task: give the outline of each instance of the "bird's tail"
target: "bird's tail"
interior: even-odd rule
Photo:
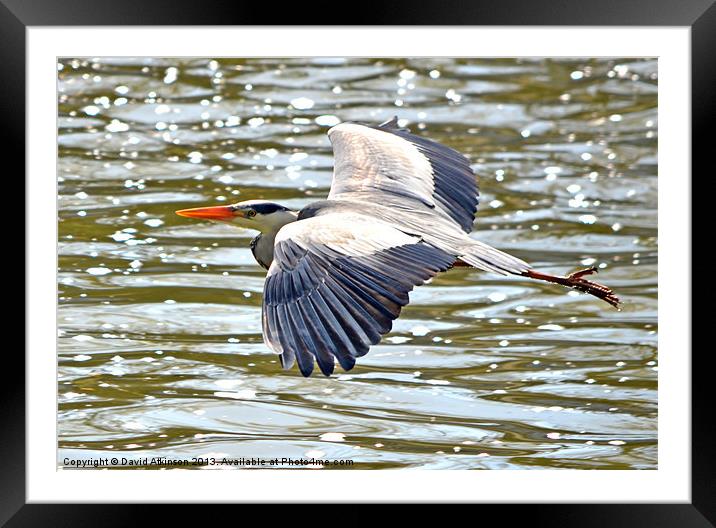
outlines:
[[[471,242],[460,249],[465,253],[460,255],[458,261],[479,269],[504,275],[512,274],[558,284],[578,290],[601,299],[618,309],[621,301],[611,288],[584,278],[586,276],[597,272],[597,268],[593,267],[575,272],[567,276],[558,276],[536,271],[527,263],[518,258],[475,240],[471,240]]]
[[[460,254],[459,259],[470,266],[487,271],[505,275],[512,274],[519,275],[523,275],[532,269],[530,265],[518,258],[476,240],[472,239],[469,243],[460,248],[463,253]]]

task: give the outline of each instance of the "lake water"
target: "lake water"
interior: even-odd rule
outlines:
[[[352,460],[355,468],[496,469],[655,469],[657,454],[657,61],[644,59],[248,59],[68,58],[59,62],[58,178],[59,210],[58,465],[66,458],[124,457],[307,458]],[[468,154],[479,178],[482,196],[473,236],[531,262],[538,269],[561,274],[594,264],[601,269],[597,280],[614,288],[624,302],[621,312],[593,298],[552,285],[468,269],[454,269],[415,291],[392,332],[348,373],[304,379],[295,368],[285,372],[262,340],[259,320],[264,272],[254,261],[248,245],[255,232],[177,217],[174,210],[258,198],[274,200],[296,209],[328,194],[333,158],[325,131],[340,120],[379,122],[397,115],[413,130]]]

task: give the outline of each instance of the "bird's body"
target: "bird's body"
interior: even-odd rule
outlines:
[[[467,265],[491,272],[518,275],[558,283],[595,295],[616,306],[619,301],[608,288],[581,278],[593,269],[562,277],[536,272],[524,261],[470,238],[479,196],[476,178],[466,157],[449,148],[401,129],[395,119],[376,127],[343,122],[329,131],[335,157],[334,177],[328,198],[310,204],[297,213],[272,202],[252,200],[232,205],[178,211],[183,216],[223,221],[260,230],[260,234],[251,241],[251,249],[258,263],[268,270],[264,291],[262,318],[264,341],[279,354],[286,369],[296,362],[304,376],[310,375],[316,362],[326,376],[333,372],[336,359],[346,371],[392,327],[413,288],[455,265]]]

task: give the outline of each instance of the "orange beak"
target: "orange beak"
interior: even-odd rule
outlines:
[[[238,211],[236,212],[229,206],[213,206],[211,207],[203,207],[180,210],[176,211],[176,214],[181,216],[198,219],[207,220],[222,220],[224,221],[229,220],[240,214]]]

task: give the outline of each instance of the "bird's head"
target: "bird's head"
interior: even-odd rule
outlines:
[[[213,206],[179,210],[176,214],[191,218],[224,222],[245,228],[257,230],[266,233],[277,232],[282,226],[297,220],[297,213],[279,204],[263,200],[248,200],[229,205]]]

